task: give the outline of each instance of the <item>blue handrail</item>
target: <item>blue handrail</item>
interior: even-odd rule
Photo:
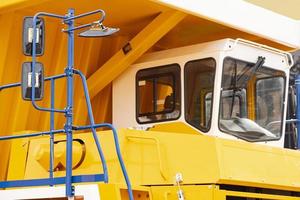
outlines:
[[[81,130],[90,128],[92,130],[95,142],[96,142],[99,153],[102,160],[102,153],[101,149],[100,144],[97,137],[96,130],[94,129],[102,127],[107,127],[111,129],[113,133],[115,144],[115,146],[118,158],[122,171],[124,177],[126,182],[130,199],[133,199],[133,194],[130,181],[129,178],[121,153],[118,138],[117,132],[114,126],[110,124],[106,123],[102,124],[95,124],[93,115],[92,108],[88,91],[87,82],[85,77],[81,71],[74,69],[75,74],[78,74],[81,78],[84,89],[85,98],[86,100],[86,104],[88,109],[88,113],[90,121],[91,126],[80,126],[75,129],[76,130]],[[105,165],[103,163],[103,167],[106,166],[106,162]]]
[[[131,185],[122,156],[118,139],[118,135],[115,127],[111,124],[106,123],[100,124],[95,124],[86,78],[83,73],[78,70],[73,68],[74,62],[74,30],[90,25],[74,27],[74,20],[78,18],[98,13],[102,15],[99,22],[103,21],[105,17],[105,12],[102,10],[98,10],[75,16],[73,9],[69,9],[69,13],[65,16],[42,12],[36,14],[33,18],[33,30],[36,30],[36,24],[38,17],[43,16],[52,17],[62,19],[64,23],[68,25],[68,29],[62,31],[68,34],[68,64],[65,70],[65,73],[45,78],[45,81],[51,81],[51,108],[43,108],[38,106],[35,101],[35,76],[31,76],[31,102],[34,108],[40,111],[50,112],[50,131],[46,131],[34,133],[19,135],[1,136],[0,140],[7,140],[25,138],[47,135],[50,135],[50,155],[49,178],[45,179],[20,180],[10,181],[4,181],[0,182],[0,188],[19,187],[33,186],[48,185],[52,186],[58,184],[66,184],[66,196],[70,197],[74,197],[74,188],[71,183],[102,181],[106,183],[108,182],[108,175],[107,164],[96,132],[96,128],[103,127],[107,127],[111,129],[114,137],[114,141],[117,155],[128,190],[129,199],[133,200],[133,194]],[[89,128],[92,132],[93,136],[101,161],[103,170],[103,174],[88,175],[72,176],[72,153],[73,131],[81,130],[85,130]],[[73,126],[73,84],[73,74],[79,75],[81,79],[84,91],[90,125],[82,126]],[[54,177],[53,169],[54,157],[54,135],[58,133],[65,133],[67,136],[67,143],[66,147],[67,151],[66,172],[66,177]],[[60,79],[61,78],[67,78],[67,105],[65,109],[54,109],[55,93],[55,80]],[[63,129],[55,129],[54,124],[54,113],[64,113],[66,118],[66,123]],[[36,43],[32,41],[32,60],[31,71],[35,73],[36,57]],[[22,83],[14,83],[0,86],[0,91],[15,87],[20,87]],[[36,34],[33,34],[33,41],[36,41]]]
[[[82,81],[83,86],[84,90],[85,97],[88,113],[89,118],[91,126],[91,128],[94,140],[96,144],[98,152],[100,156],[101,162],[102,160],[103,171],[106,176],[105,177],[105,182],[108,182],[108,174],[106,161],[97,135],[94,126],[95,125],[92,108],[89,95],[88,90],[86,79],[84,75],[78,70],[74,69],[74,72],[79,75]]]
[[[74,73],[80,76],[84,90],[85,98],[88,112],[88,116],[90,121],[90,125],[80,126],[72,126],[72,130],[76,131],[83,130],[91,129],[103,167],[103,175],[99,174],[94,176],[102,177],[95,179],[85,179],[81,182],[87,182],[87,180],[94,180],[108,182],[108,174],[107,165],[96,131],[97,128],[107,127],[111,129],[113,134],[115,146],[116,151],[121,168],[128,190],[129,199],[133,200],[133,195],[132,188],[128,174],[123,160],[120,148],[117,131],[113,125],[108,123],[99,124],[95,124],[88,89],[86,78],[82,72],[74,68]],[[54,178],[53,171],[54,147],[54,135],[60,133],[65,133],[65,129],[54,129],[54,109],[50,113],[50,131],[44,131],[40,132],[17,135],[1,136],[0,141],[7,140],[26,138],[50,135],[50,160],[49,175],[49,179],[38,179],[26,180],[8,181],[4,181],[0,182],[0,188],[4,188],[17,187],[49,185],[52,186],[56,184],[63,184],[61,177]],[[65,75],[58,75],[45,78],[45,81],[51,81],[51,110],[54,106],[55,84],[55,80],[66,77]],[[0,91],[16,87],[20,87],[22,83],[15,83],[11,84],[0,86]],[[86,175],[77,176],[76,181],[72,180],[73,183],[77,183],[80,182],[80,177],[85,177]]]

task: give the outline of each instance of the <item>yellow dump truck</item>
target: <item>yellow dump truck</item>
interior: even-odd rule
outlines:
[[[300,142],[297,132],[298,121],[294,115],[300,116],[296,109],[299,86],[298,66],[290,52],[300,47],[300,23],[296,20],[273,12],[241,0],[228,1],[186,0],[130,0],[126,1],[112,0],[108,1],[88,0],[1,0],[0,5],[0,92],[0,153],[0,200],[24,199],[81,200],[240,200],[293,200],[300,199]]]

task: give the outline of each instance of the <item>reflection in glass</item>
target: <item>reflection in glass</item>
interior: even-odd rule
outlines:
[[[164,121],[173,119],[177,119],[180,115],[180,69],[178,64],[157,67],[141,70],[137,73],[137,119],[139,123],[146,123],[151,122]]]
[[[247,62],[231,58],[227,58],[224,60],[222,80],[221,102],[219,114],[219,126],[221,130],[227,133],[249,141],[262,141],[279,139],[282,128],[283,104],[284,86],[285,84],[284,73],[276,70],[261,66],[257,70],[253,70],[253,66],[257,64]]]
[[[193,126],[203,131],[208,131],[210,126],[211,118],[212,93],[214,84],[216,65],[214,58],[208,58],[206,59],[197,60],[188,62],[185,66],[185,117],[187,122]]]

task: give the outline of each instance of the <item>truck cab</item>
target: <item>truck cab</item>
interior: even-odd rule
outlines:
[[[163,131],[203,134],[212,136],[265,144],[280,147],[284,146],[285,135],[286,105],[289,75],[289,70],[293,63],[291,54],[266,46],[240,39],[224,39],[216,41],[152,53],[147,54],[140,59],[118,78],[113,83],[113,123],[119,127],[130,127],[134,129],[165,130]],[[175,122],[176,126],[172,126]]]

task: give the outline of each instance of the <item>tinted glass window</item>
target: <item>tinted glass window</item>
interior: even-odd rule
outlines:
[[[137,95],[137,121],[140,123],[145,123],[162,121],[171,120],[179,118],[180,114],[180,67],[176,64],[171,65],[151,68],[138,71],[137,76],[137,83],[136,87]]]
[[[276,140],[280,138],[282,129],[283,103],[285,80],[283,72],[266,67],[257,63],[252,63],[232,58],[225,58],[223,66],[221,100],[219,115],[219,126],[221,130],[227,133],[249,141],[259,141]]]
[[[279,136],[281,129],[281,121],[283,105],[284,82],[284,77],[271,77],[267,78],[261,79],[256,82],[256,122],[261,126],[275,133]]]
[[[187,122],[197,128],[203,131],[208,131],[210,126],[211,116],[212,95],[214,83],[216,64],[215,60],[212,58],[205,59],[197,60],[188,62],[185,66],[185,117]]]

